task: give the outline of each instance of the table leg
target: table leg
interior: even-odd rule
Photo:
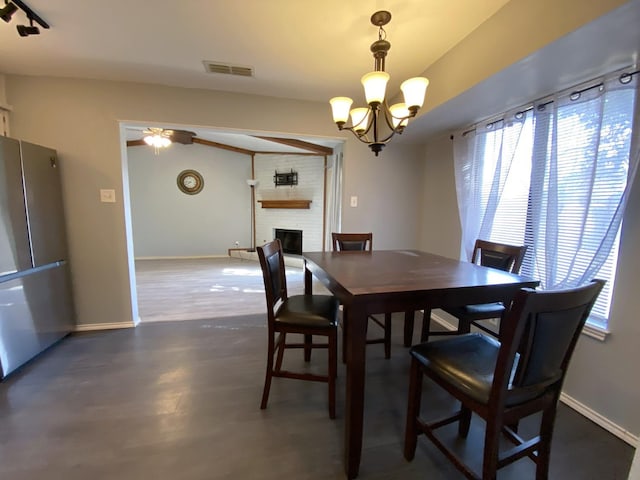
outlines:
[[[412,345],[414,325],[415,312],[413,311],[405,311],[404,330],[404,346],[409,347]]]
[[[349,319],[346,326],[348,331],[349,346],[347,353],[346,393],[345,416],[345,470],[348,479],[353,479],[358,476],[362,447],[364,404],[366,335],[367,316],[360,308],[351,306],[349,310]]]

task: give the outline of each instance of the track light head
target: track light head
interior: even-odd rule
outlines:
[[[18,7],[14,4],[10,2],[5,2],[5,6],[1,9],[0,10],[0,18],[6,22],[8,23],[10,22],[13,15],[18,9]]]
[[[37,35],[41,32],[40,31],[38,27],[33,25],[33,19],[30,19],[30,24],[29,26],[23,25],[19,25],[16,27],[19,35],[22,37],[26,37],[32,35]]]

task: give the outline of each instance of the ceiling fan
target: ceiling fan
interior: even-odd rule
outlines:
[[[190,131],[174,129],[167,129],[156,127],[150,127],[141,131],[142,135],[140,139],[127,141],[127,146],[149,145],[155,148],[163,148],[168,146],[172,143],[190,144],[194,143],[195,133]]]

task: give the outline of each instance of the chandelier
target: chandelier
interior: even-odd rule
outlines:
[[[368,107],[352,108],[353,99],[346,97],[335,97],[330,100],[334,121],[340,130],[349,130],[362,142],[368,144],[376,156],[396,133],[401,134],[408,123],[409,119],[416,116],[418,110],[422,107],[429,80],[423,77],[410,78],[401,84],[401,88],[404,98],[404,103],[398,103],[388,106],[385,96],[386,86],[390,76],[385,71],[385,58],[391,46],[390,42],[386,41],[386,33],[383,28],[391,19],[391,13],[387,11],[378,11],[371,16],[371,23],[379,28],[377,41],[373,42],[370,48],[374,58],[374,71],[365,74],[361,80],[363,86]],[[346,126],[349,116],[351,116],[351,126]]]

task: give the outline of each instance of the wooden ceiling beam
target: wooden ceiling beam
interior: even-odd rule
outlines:
[[[238,147],[231,146],[207,140],[198,138],[199,137],[194,137],[192,142],[212,147],[249,155],[252,155],[256,152]]]
[[[298,148],[322,155],[333,155],[333,149],[329,147],[326,147],[312,143],[296,139],[284,138],[277,137],[255,136],[255,138],[259,138],[265,140],[285,145],[296,148]]]
[[[207,146],[235,152],[248,155],[262,154],[267,155],[289,155],[308,156],[329,155],[333,153],[333,149],[303,141],[294,139],[286,139],[274,137],[255,137],[269,141],[297,148],[308,150],[311,153],[303,152],[260,151],[254,151],[238,147],[228,145],[200,138],[193,136],[190,143],[195,143]],[[126,143],[127,147],[138,146],[145,146],[147,145],[142,138],[137,140],[128,140]],[[187,144],[186,142],[178,142]]]
[[[321,154],[306,152],[291,152],[269,151],[256,151],[255,154],[260,155],[282,155],[305,156],[315,156],[313,157],[322,156]]]

